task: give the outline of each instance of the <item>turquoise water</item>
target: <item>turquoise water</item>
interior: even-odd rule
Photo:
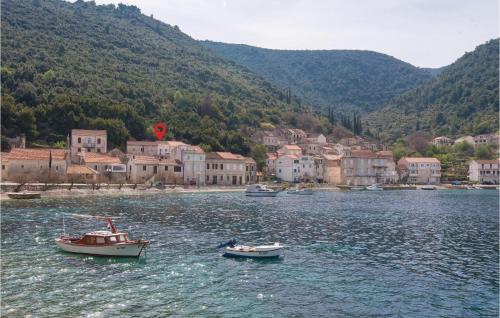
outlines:
[[[162,317],[166,316],[197,317],[221,316],[240,317],[344,317],[364,316],[437,317],[498,317],[499,259],[498,191],[417,191],[352,192],[319,192],[312,196],[289,196],[282,194],[276,198],[245,198],[242,193],[179,194],[145,196],[48,199],[33,201],[11,201],[2,203],[1,229],[2,235],[1,317],[12,317]],[[61,233],[63,213],[102,214],[125,217],[116,220],[117,227],[130,233],[133,238],[146,238],[152,241],[146,257],[140,260],[84,256],[65,253],[58,250],[52,240]],[[214,247],[233,236],[243,243],[269,243],[280,241],[287,246],[284,259],[267,261],[225,258]],[[66,232],[78,234],[97,228],[104,229],[104,224],[85,219],[66,219]]]

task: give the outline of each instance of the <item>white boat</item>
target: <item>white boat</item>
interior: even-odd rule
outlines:
[[[383,189],[383,188],[378,186],[378,185],[374,183],[375,184],[370,185],[372,186],[368,186],[367,185],[366,190],[373,191],[382,191]]]
[[[300,189],[297,187],[294,189],[289,189],[287,192],[287,194],[302,195],[311,195],[313,194],[313,190],[310,188]]]
[[[63,235],[55,240],[57,246],[67,252],[85,254],[105,256],[139,257],[142,251],[146,248],[149,243],[147,240],[129,240],[128,233],[122,232],[118,232],[112,222],[111,218],[101,217],[96,217],[94,218],[106,219],[111,230],[112,231],[96,231],[87,233],[81,237],[72,237]]]
[[[262,184],[253,184],[255,185],[250,185],[246,190],[246,196],[257,197],[276,197],[279,192],[272,189],[267,188],[267,186]]]
[[[260,258],[269,258],[280,257],[282,254],[284,246],[279,243],[275,243],[272,245],[263,245],[255,246],[237,245],[235,240],[233,239],[226,243],[219,246],[220,247],[224,247],[224,251],[223,256],[232,257],[237,257]]]
[[[436,186],[432,185],[424,185],[420,188],[423,190],[436,190]]]

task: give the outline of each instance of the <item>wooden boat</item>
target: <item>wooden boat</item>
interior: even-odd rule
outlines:
[[[41,193],[39,192],[30,192],[27,191],[23,192],[13,192],[7,193],[8,197],[14,199],[32,199],[41,198]]]
[[[97,218],[106,220],[111,231],[95,231],[87,233],[81,237],[73,237],[62,235],[59,238],[55,239],[56,245],[63,250],[68,252],[75,253],[95,255],[106,256],[139,257],[142,252],[148,245],[150,241],[144,240],[130,240],[127,232],[119,232],[114,225],[111,218],[107,217],[94,217]]]
[[[275,243],[272,245],[263,245],[255,246],[237,245],[236,240],[232,239],[226,243],[219,245],[219,248],[224,248],[223,256],[230,257],[236,257],[259,258],[276,258],[281,256],[283,251],[284,246],[279,243]]]
[[[250,185],[246,190],[245,192],[246,196],[255,197],[276,197],[280,191],[276,191],[272,189],[267,188],[267,186],[262,184],[253,184],[255,185]]]
[[[287,192],[287,194],[302,195],[311,195],[313,194],[313,190],[311,188],[299,189],[299,187],[294,188],[296,189],[289,189]]]

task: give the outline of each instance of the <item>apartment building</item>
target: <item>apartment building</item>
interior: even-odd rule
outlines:
[[[482,184],[499,184],[500,176],[499,172],[500,160],[472,160],[469,164],[469,180],[475,182]]]
[[[51,181],[64,181],[66,177],[66,170],[69,162],[67,152],[61,149],[43,149],[21,148],[14,148],[8,153],[2,153],[2,179],[16,182]]]
[[[211,152],[206,154],[205,163],[206,167],[205,182],[210,185],[244,185],[246,182],[246,158],[240,155],[233,154],[229,152]]]
[[[405,181],[411,184],[439,184],[441,177],[441,165],[439,160],[435,158],[421,157],[416,158],[408,157],[404,157],[399,160],[397,165],[400,172],[401,181]]]
[[[83,152],[94,153],[107,153],[107,130],[92,130],[76,129],[72,129],[71,133],[70,152],[71,156],[71,160],[76,163],[80,163],[81,159],[81,155]]]

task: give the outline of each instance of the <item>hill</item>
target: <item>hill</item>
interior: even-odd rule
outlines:
[[[377,130],[385,132],[385,139],[393,140],[402,135],[407,135],[416,130],[426,131],[436,135],[458,136],[464,134],[475,134],[498,131],[499,125],[498,113],[499,109],[499,40],[495,39],[477,47],[473,52],[467,53],[452,64],[442,70],[432,81],[394,98],[381,109],[367,116],[366,121],[369,125]]]
[[[27,133],[28,140],[47,144],[62,143],[72,128],[92,128],[107,129],[111,144],[123,147],[127,138],[153,138],[150,125],[158,121],[167,121],[170,137],[204,145],[206,149],[235,151],[246,154],[249,150],[249,144],[245,131],[263,123],[280,124],[287,120],[296,120],[303,112],[302,107],[285,101],[282,91],[245,68],[224,59],[180,31],[178,27],[169,25],[142,14],[136,6],[97,5],[93,2],[77,1],[73,3],[56,0],[4,0],[1,9],[2,44],[2,136],[13,136],[21,132]],[[327,121],[311,114],[314,122],[320,124]]]
[[[214,51],[231,60],[246,67],[270,81],[284,88],[291,88],[292,93],[302,97],[305,102],[324,110],[333,107],[337,113],[341,112],[348,113],[354,110],[364,113],[374,110],[395,96],[430,80],[432,76],[428,71],[421,69],[387,55],[369,51],[347,50],[278,50],[266,49],[245,45],[203,41],[202,43]]]

